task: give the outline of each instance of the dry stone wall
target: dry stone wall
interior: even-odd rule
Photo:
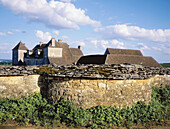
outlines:
[[[160,87],[161,86],[170,85],[170,75],[158,75],[152,78],[140,80],[139,79],[133,80],[135,79],[125,80],[120,80],[98,79],[93,79],[65,78],[61,78],[53,76],[49,77],[49,76],[44,80],[48,81],[48,86],[46,90],[46,97],[50,99],[55,103],[62,98],[72,101],[74,105],[80,108],[88,108],[99,105],[109,106],[113,106],[115,105],[120,108],[124,106],[131,106],[135,103],[139,101],[145,102],[147,104],[150,100],[151,98],[152,86]]]
[[[160,87],[164,87],[166,85],[170,85],[170,68],[159,67],[144,67],[140,65],[121,64],[119,65],[82,65],[78,66],[76,65],[58,66],[54,65],[42,66],[37,66],[21,67],[17,66],[7,67],[0,67],[0,98],[5,97],[21,97],[22,95],[26,95],[32,92],[38,92],[42,93],[44,97],[51,99],[55,103],[62,98],[72,101],[74,105],[80,108],[87,108],[99,105],[110,106],[115,105],[120,108],[124,106],[131,106],[138,101],[142,101],[148,103],[151,98],[152,86]],[[50,71],[45,71],[44,69],[48,69]]]
[[[88,65],[81,65],[79,66],[75,65],[59,66],[55,66],[54,64],[53,68],[55,73],[52,74],[52,76],[61,77],[80,78],[99,79],[106,79],[115,80],[134,79],[147,79],[155,76],[156,75],[170,75],[170,68],[160,67],[144,67],[140,65],[121,64],[117,65],[97,65],[92,64]]]

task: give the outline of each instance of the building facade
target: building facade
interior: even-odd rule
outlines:
[[[83,56],[83,54],[80,48],[82,47],[78,46],[78,48],[69,48],[69,46],[67,43],[63,43],[61,39],[60,38],[57,42],[53,37],[49,42],[45,44],[46,43],[41,42],[37,45],[31,50],[27,50],[29,49],[25,46],[25,44],[20,41],[12,50],[12,64],[15,65],[40,65],[51,64],[64,65],[69,64],[76,63],[81,56]]]

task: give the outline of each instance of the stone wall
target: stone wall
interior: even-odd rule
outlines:
[[[129,79],[131,80],[119,80],[97,79],[84,79],[76,78],[61,78],[53,76],[49,77],[49,76],[45,78],[45,79],[47,83],[46,91],[46,97],[50,99],[55,103],[62,98],[72,101],[75,106],[83,108],[88,108],[99,105],[109,106],[113,106],[115,105],[120,108],[124,106],[124,105],[128,106],[132,106],[135,103],[139,101],[143,101],[147,104],[150,100],[151,98],[152,86],[160,87],[161,86],[170,85],[170,75],[158,75],[154,77],[149,79],[139,80]]]
[[[94,106],[100,105],[111,106],[115,105],[120,108],[124,106],[131,106],[138,101],[142,101],[147,104],[151,98],[152,86],[160,87],[164,87],[166,85],[170,86],[170,68],[144,67],[137,65],[121,64],[119,65],[84,65],[76,66],[78,65],[57,66],[53,65],[47,66],[33,66],[21,67],[17,66],[7,67],[0,67],[0,98],[7,97],[15,97],[17,98],[23,95],[27,95],[31,92],[40,92],[45,97],[52,100],[54,104],[61,98],[72,101],[74,105],[80,108],[88,108]]]
[[[39,93],[40,91],[40,86],[42,85],[41,83],[42,77],[41,79],[40,75],[25,75],[23,76],[0,76],[0,98],[11,97],[19,98],[24,95],[27,95],[32,92],[32,93],[34,92],[35,93]]]

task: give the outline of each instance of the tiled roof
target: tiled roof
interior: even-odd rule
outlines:
[[[81,55],[82,57],[83,54],[81,50],[77,48],[70,48],[72,54],[75,55]]]
[[[124,49],[119,49],[111,48],[107,48],[105,52],[105,54],[116,54],[129,55],[134,55],[143,56],[140,50],[136,50]]]
[[[120,64],[124,63],[133,64],[140,64],[147,67],[161,67],[159,63],[151,57],[140,56],[136,55],[129,55],[113,54],[108,54],[106,55],[96,55],[84,56],[79,59],[77,63],[78,64],[109,64],[107,65],[114,64]]]
[[[64,58],[60,57],[62,58],[49,58],[49,62],[52,64],[61,65],[66,65],[67,64]]]
[[[134,64],[140,64],[147,67],[161,67],[159,63],[151,57],[140,56],[136,55],[117,55],[119,54],[115,55],[111,54],[109,56],[108,54],[105,62],[107,64],[119,64],[123,63]]]
[[[12,49],[15,50],[28,50],[26,46],[25,47],[25,43],[24,45],[21,41]]]

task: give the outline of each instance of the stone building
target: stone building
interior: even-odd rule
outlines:
[[[123,49],[119,49],[107,48],[104,54],[105,55],[95,55],[83,56],[78,60],[77,64],[109,64],[120,64],[124,63],[131,64],[139,64],[148,67],[161,67],[161,66],[154,58],[150,57],[143,56],[140,50],[135,50]]]
[[[15,65],[38,65],[51,64],[53,63],[59,65],[63,65],[70,64],[78,62],[77,61],[83,54],[79,45],[78,48],[69,48],[69,46],[67,43],[63,43],[61,39],[58,40],[58,42],[54,39],[56,38],[52,38],[49,42],[45,44],[42,42],[34,47],[32,50],[28,50],[28,49],[25,45],[25,44],[20,41],[12,50],[12,64]]]

